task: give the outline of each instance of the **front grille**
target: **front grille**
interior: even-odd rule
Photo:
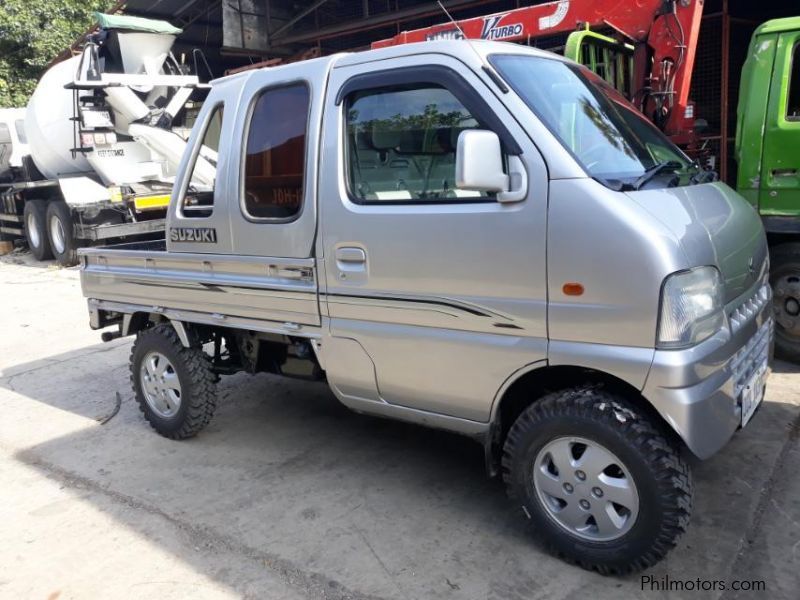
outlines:
[[[741,392],[751,377],[768,359],[770,341],[773,335],[774,323],[773,318],[768,318],[755,334],[736,354],[732,362],[732,368],[735,385],[734,389],[736,398],[740,397]]]
[[[772,296],[772,292],[769,284],[764,284],[749,298],[744,301],[732,310],[729,314],[730,327],[733,335],[739,331],[743,326],[760,313],[764,306],[771,301]]]

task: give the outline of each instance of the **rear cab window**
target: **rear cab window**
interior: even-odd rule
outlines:
[[[243,192],[242,207],[246,218],[256,221],[290,221],[296,219],[302,211],[304,188],[306,145],[310,100],[310,90],[304,82],[264,90],[257,96],[249,121],[243,170]]]
[[[204,131],[202,135],[200,145],[190,170],[191,176],[180,204],[180,214],[185,217],[200,218],[210,217],[213,213],[214,197],[217,175],[219,156],[220,140],[222,129],[224,109],[222,104],[218,104],[212,110],[204,125]]]

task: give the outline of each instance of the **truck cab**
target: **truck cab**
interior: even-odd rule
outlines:
[[[775,293],[775,315],[777,323],[776,350],[786,358],[800,362],[800,241],[800,110],[800,17],[770,20],[757,28],[753,35],[742,74],[737,117],[736,155],[738,163],[737,189],[761,213],[770,243],[773,265],[772,283]]]
[[[178,169],[163,242],[81,250],[81,279],[93,329],[116,327],[104,339],[135,334],[130,378],[146,419],[160,434],[179,440],[199,433],[215,411],[215,378],[238,371],[271,373],[324,380],[341,403],[361,413],[403,420],[469,435],[483,444],[489,474],[501,474],[515,502],[558,553],[605,573],[624,573],[648,567],[662,558],[688,524],[692,490],[686,454],[708,459],[753,417],[763,397],[773,332],[766,237],[756,211],[724,183],[706,181],[695,165],[613,88],[589,70],[554,54],[497,42],[436,41],[333,56],[230,76],[213,83]],[[200,185],[194,171],[210,153],[218,157]]]
[[[0,182],[11,181],[16,178],[23,167],[23,157],[29,154],[27,139],[25,132],[25,109],[19,108],[12,108],[8,109],[0,109]]]

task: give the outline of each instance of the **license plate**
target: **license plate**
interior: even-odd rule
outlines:
[[[742,427],[746,426],[764,397],[767,369],[767,363],[765,360],[755,371],[745,386],[742,392]]]

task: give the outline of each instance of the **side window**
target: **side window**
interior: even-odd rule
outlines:
[[[256,100],[249,124],[244,165],[244,195],[243,206],[246,216],[257,220],[267,219],[290,220],[297,217],[302,207],[304,188],[306,138],[309,110],[309,88],[304,84],[295,84],[288,86],[263,90]]]
[[[794,46],[791,67],[788,92],[787,112],[786,115],[787,120],[800,120],[800,42]]]
[[[17,136],[21,144],[27,144],[27,138],[25,133],[24,124],[24,120],[19,119],[15,121],[15,125]]]
[[[6,144],[12,142],[9,127],[4,123],[0,123],[0,143]]]
[[[361,204],[412,204],[493,201],[492,194],[478,191],[458,190],[455,186],[455,164],[458,135],[466,129],[481,128],[481,124],[451,92],[439,85],[426,83],[393,86],[354,92],[346,98],[346,175],[351,199]]]
[[[191,177],[180,207],[182,216],[195,218],[210,217],[213,212],[215,181],[216,182],[220,140],[223,117],[223,105],[220,104],[214,108],[212,113],[206,123],[200,148],[191,171]]]

